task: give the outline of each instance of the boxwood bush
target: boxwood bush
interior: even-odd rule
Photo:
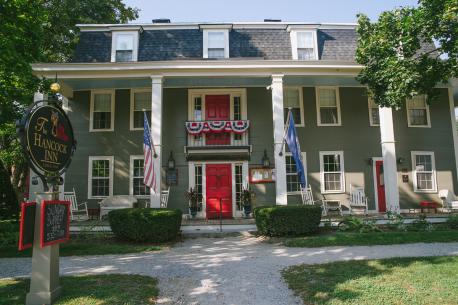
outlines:
[[[175,239],[180,229],[182,216],[182,211],[177,209],[162,209],[140,208],[129,208],[123,209],[109,211],[108,218],[112,231],[117,238],[121,240],[135,242],[160,242],[169,241]]]
[[[254,215],[258,232],[263,235],[272,236],[280,236],[303,235],[317,232],[321,218],[321,207],[310,205],[304,205],[300,206],[281,206],[259,207],[254,210]]]

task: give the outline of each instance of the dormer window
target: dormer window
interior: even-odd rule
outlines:
[[[318,60],[318,54],[316,30],[292,30],[291,35],[292,51],[293,59],[298,60]]]
[[[111,62],[126,62],[137,61],[138,47],[138,31],[121,31],[119,32],[113,32],[112,37],[112,47]]]
[[[229,35],[228,30],[204,30],[203,41],[203,58],[218,59],[229,58]]]

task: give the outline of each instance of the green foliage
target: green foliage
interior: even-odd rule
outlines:
[[[18,243],[19,229],[19,225],[17,222],[9,221],[0,221],[0,246],[6,246],[17,245]]]
[[[399,231],[406,231],[406,226],[404,218],[402,215],[388,211],[387,214],[388,221],[386,227],[389,229]]]
[[[343,231],[354,232],[364,233],[371,232],[381,232],[382,230],[376,225],[376,221],[374,220],[364,219],[353,216],[348,216],[343,219],[339,224],[339,230]]]
[[[451,229],[453,229],[458,230],[458,215],[451,215],[447,218],[446,225]]]
[[[109,211],[108,218],[112,231],[118,239],[127,241],[140,242],[160,242],[169,241],[175,239],[180,229],[182,216],[182,211],[177,209],[154,209],[146,208],[142,209],[138,208],[127,208],[129,209],[124,209]]]
[[[254,215],[258,232],[263,235],[273,236],[300,235],[314,233],[318,231],[321,218],[321,207],[317,206],[276,206],[274,207],[258,207],[254,209]]]
[[[414,220],[411,225],[407,226],[407,230],[412,231],[432,231],[433,229],[433,227],[431,223],[426,219],[426,215],[420,215],[418,219]]]
[[[382,106],[397,108],[402,107],[406,99],[424,93],[428,98],[428,104],[437,99],[438,91],[433,89],[437,84],[447,82],[450,78],[458,76],[457,58],[458,50],[458,2],[454,0],[420,0],[418,8],[406,7],[384,12],[379,17],[378,21],[373,23],[365,14],[358,15],[358,46],[356,54],[356,61],[364,66],[358,76],[358,80],[369,87],[369,93],[376,103]],[[441,44],[438,48],[434,47],[433,41],[437,41]],[[433,48],[421,48],[427,45]]]

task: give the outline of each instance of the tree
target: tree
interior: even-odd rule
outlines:
[[[438,92],[434,89],[437,84],[448,82],[450,78],[458,76],[458,0],[420,0],[417,8],[406,7],[384,12],[379,17],[377,22],[372,23],[366,15],[358,14],[358,45],[356,53],[356,61],[364,66],[357,78],[361,83],[368,86],[370,95],[378,105],[399,109],[406,99],[419,94],[426,94],[428,103],[434,102],[437,98]],[[434,47],[434,42],[437,42],[438,47]],[[428,44],[431,48],[425,48]]]
[[[17,199],[21,199],[21,193],[24,182],[27,166],[16,136],[15,127],[15,121],[21,117],[33,99],[33,93],[38,90],[42,91],[48,82],[38,79],[32,75],[31,63],[38,62],[65,62],[71,59],[79,34],[76,24],[81,23],[125,23],[138,17],[138,9],[128,7],[119,0],[0,0],[0,148],[0,175],[7,173],[10,182],[15,192]],[[3,184],[0,188],[0,196],[4,197],[10,191],[10,187]]]

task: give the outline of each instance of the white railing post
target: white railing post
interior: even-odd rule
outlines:
[[[161,178],[162,176],[161,171],[162,137],[161,139],[162,123],[162,87],[163,77],[159,75],[151,75],[152,83],[152,89],[151,112],[151,134],[156,152],[157,156],[154,160],[154,166],[156,181],[156,193],[151,189],[150,198],[150,208],[160,208]]]
[[[283,96],[283,75],[277,74],[272,76],[272,83],[271,87],[272,91],[272,101],[273,121],[274,133],[273,131],[274,141],[274,154],[275,160],[276,182],[275,180],[276,188],[276,205],[287,205],[287,195],[286,172],[285,155],[284,146],[282,145],[284,133],[284,119]]]

